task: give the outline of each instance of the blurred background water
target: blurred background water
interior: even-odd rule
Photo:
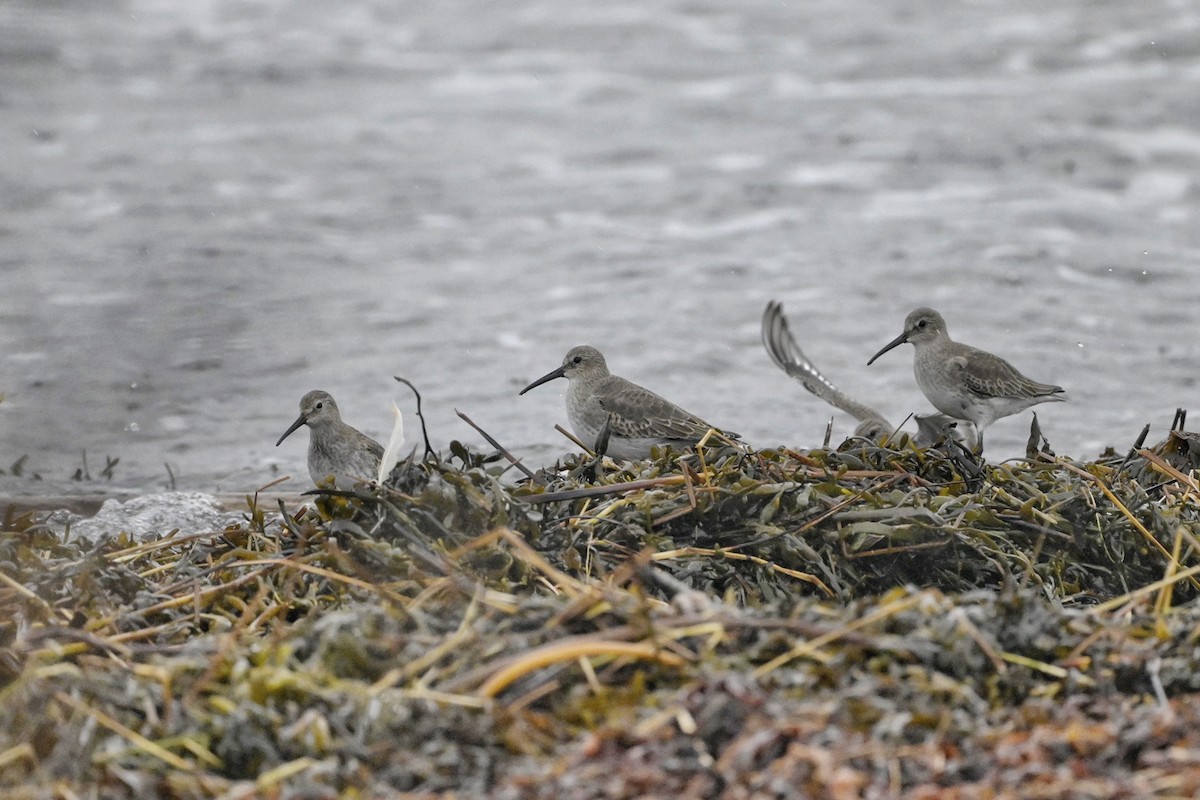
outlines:
[[[838,440],[854,426],[771,366],[759,342],[759,317],[768,299],[782,300],[801,344],[834,382],[897,420],[928,407],[915,385],[907,346],[865,367],[918,304],[941,309],[955,338],[1002,354],[1035,379],[1065,385],[1073,402],[1037,408],[1054,449],[1082,458],[1129,445],[1147,421],[1161,439],[1175,407],[1196,404],[1200,354],[1200,6],[1183,0],[943,3],[932,0],[748,0],[734,4],[703,0],[443,0],[433,2],[286,0],[11,0],[0,5],[0,451],[0,469],[27,454],[22,477],[0,476],[0,492],[28,494],[67,489],[86,449],[94,477],[108,456],[121,458],[112,478],[83,489],[163,487],[170,467],[180,488],[244,492],[286,473],[297,491],[307,487],[304,434],[274,446],[309,388],[332,391],[351,425],[383,438],[396,397],[417,440],[412,398],[391,376],[405,375],[422,390],[434,445],[484,442],[453,414],[459,408],[530,463],[545,463],[571,447],[552,427],[565,419],[562,381],[516,397],[576,343],[599,345],[613,369],[758,445],[818,446],[832,415]],[[990,457],[1023,453],[1029,412],[988,430]]]

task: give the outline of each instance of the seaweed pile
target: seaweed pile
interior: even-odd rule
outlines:
[[[1181,431],[1162,446],[1077,464],[1032,444],[1026,461],[986,465],[955,446],[925,449],[852,440],[838,449],[746,451],[716,446],[625,466],[574,457],[515,484],[500,453],[475,453],[461,445],[403,464],[386,487],[320,492],[299,509],[266,509],[249,497],[243,521],[224,530],[87,543],[50,529],[33,514],[6,518],[0,544],[0,792],[7,798],[649,797],[1180,797],[1200,794],[1200,608],[1200,495],[1189,438]]]

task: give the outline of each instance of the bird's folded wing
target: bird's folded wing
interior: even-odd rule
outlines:
[[[973,351],[967,354],[956,356],[951,359],[951,365],[960,370],[964,384],[973,394],[985,398],[1028,398],[1061,393],[1061,387],[1038,383],[1027,378],[1008,362],[1000,357],[981,351]]]
[[[381,459],[384,454],[384,449],[382,445],[364,434],[355,431],[358,435],[355,439],[359,448],[366,450],[377,459]]]
[[[632,438],[700,439],[711,426],[707,423],[654,393],[625,381],[619,391],[598,393],[597,398],[601,407],[612,416],[612,433],[618,436]]]

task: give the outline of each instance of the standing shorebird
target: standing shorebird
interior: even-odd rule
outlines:
[[[300,402],[300,415],[278,440],[276,446],[304,424],[310,427],[310,438],[307,463],[310,476],[316,486],[326,485],[332,476],[336,488],[351,489],[358,482],[375,480],[384,451],[379,443],[342,421],[338,407],[332,396],[323,391],[313,390],[304,395]]]
[[[984,430],[999,418],[1017,413],[1037,403],[1067,400],[1062,387],[1034,382],[1022,374],[1007,361],[994,354],[951,340],[941,314],[925,307],[912,311],[905,320],[903,332],[872,357],[868,365],[890,350],[907,341],[915,346],[914,372],[919,388],[938,410],[953,418],[971,422],[978,434],[977,449],[982,452]]]
[[[811,362],[792,335],[781,304],[772,300],[764,310],[761,329],[763,345],[772,361],[789,376],[798,381],[811,393],[858,420],[853,434],[879,443],[893,434],[897,429],[877,410],[849,396],[839,389]],[[913,440],[919,447],[927,447],[943,440],[954,439],[965,442],[970,432],[958,431],[954,419],[945,414],[914,415],[919,430]]]
[[[567,415],[574,433],[586,444],[593,445],[606,424],[610,427],[607,454],[615,459],[636,460],[649,458],[651,446],[669,446],[680,449],[696,444],[714,427],[651,391],[609,372],[603,355],[592,346],[576,346],[567,353],[561,366],[528,385],[519,394],[554,379],[566,377],[569,383],[566,398]],[[724,432],[727,437],[736,438],[737,434]]]

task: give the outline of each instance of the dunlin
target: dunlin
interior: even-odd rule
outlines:
[[[649,390],[610,373],[603,355],[592,346],[576,346],[567,353],[561,366],[528,385],[519,394],[552,380],[565,377],[569,383],[566,398],[567,415],[574,433],[591,447],[608,421],[609,439],[606,453],[615,459],[636,460],[649,457],[651,446],[671,446],[678,450],[698,443],[713,426]],[[729,438],[737,434],[724,432]]]
[[[859,421],[853,434],[879,443],[897,430],[880,412],[844,393],[825,377],[799,346],[792,334],[780,303],[771,300],[764,311],[761,332],[764,346],[773,362],[788,375],[801,383],[808,391]],[[913,441],[919,446],[927,447],[949,438],[962,441],[966,438],[955,424],[956,420],[943,414],[919,414],[914,417],[919,428]]]
[[[1027,378],[1007,361],[993,354],[952,340],[941,315],[930,308],[918,308],[907,316],[902,333],[885,346],[868,361],[868,366],[883,354],[905,342],[915,345],[914,372],[919,388],[937,409],[950,417],[971,422],[977,433],[977,449],[982,450],[984,430],[999,418],[1014,414],[1041,402],[1066,400],[1064,390],[1060,386],[1038,383]]]
[[[276,446],[302,425],[310,426],[310,439],[308,453],[308,469],[313,482],[319,486],[327,485],[331,476],[337,488],[350,489],[358,482],[375,480],[384,450],[379,443],[342,421],[338,407],[332,396],[323,391],[313,390],[304,395],[300,402],[300,415],[278,440]]]

